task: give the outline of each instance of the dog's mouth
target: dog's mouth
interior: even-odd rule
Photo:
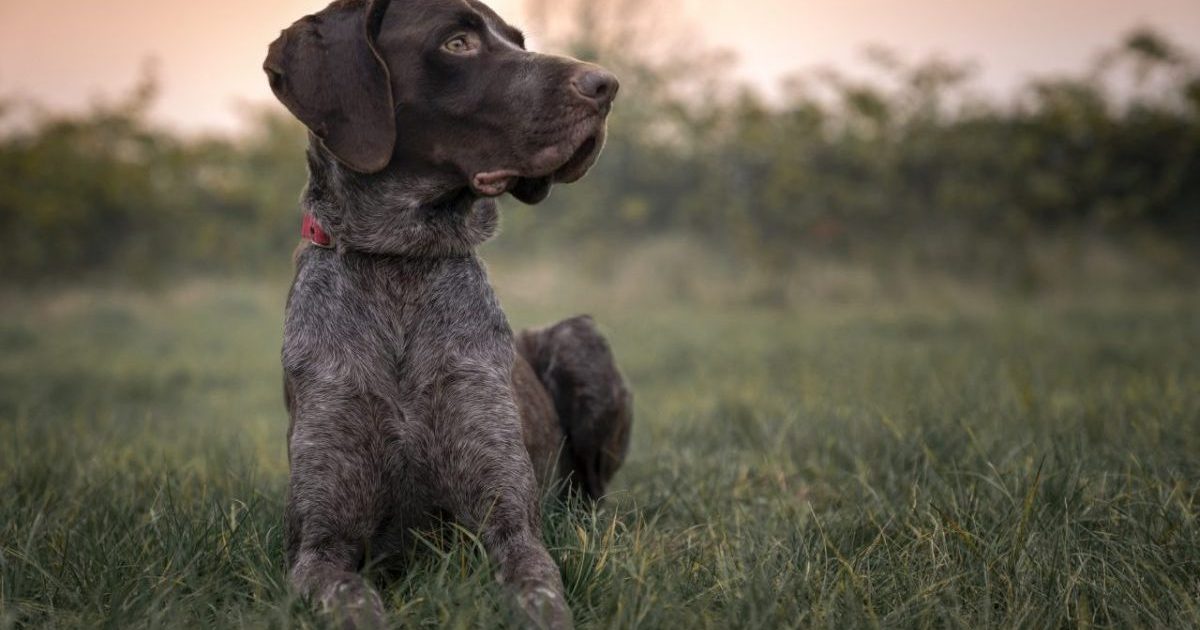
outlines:
[[[599,132],[588,137],[562,166],[554,172],[552,176],[555,182],[562,183],[571,183],[583,177],[593,164],[599,152]]]
[[[562,144],[542,150],[530,160],[532,166],[524,170],[506,169],[478,173],[473,176],[471,182],[472,189],[481,196],[494,197],[509,192],[521,202],[532,205],[543,201],[549,194],[551,186],[555,183],[572,183],[582,178],[596,161],[604,142],[605,130],[603,125],[578,143]]]

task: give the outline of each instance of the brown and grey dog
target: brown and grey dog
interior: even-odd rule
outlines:
[[[589,169],[603,144],[606,118],[618,87],[615,77],[596,65],[525,51],[522,34],[476,0],[341,0],[289,27],[271,46],[264,66],[276,96],[309,130],[309,181],[301,205],[330,242],[299,249],[287,309],[282,355],[289,426],[290,483],[286,509],[287,559],[292,583],[348,624],[375,625],[382,621],[382,602],[358,573],[366,559],[401,555],[411,544],[409,532],[448,517],[478,532],[499,572],[533,625],[562,628],[572,625],[558,570],[540,539],[539,489],[563,480],[594,500],[602,496],[628,445],[631,400],[606,342],[587,316],[513,336],[474,249],[494,234],[498,222],[495,198],[507,192],[530,204],[543,200],[554,183],[575,181]]]

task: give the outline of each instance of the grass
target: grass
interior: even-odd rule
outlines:
[[[578,625],[584,628],[992,627],[1196,627],[1200,615],[1200,298],[1171,292],[1037,299],[884,298],[812,301],[786,308],[668,299],[617,299],[608,291],[572,292],[535,273],[495,272],[512,323],[523,326],[590,309],[606,329],[637,397],[634,445],[611,502],[597,512],[547,505],[545,536],[560,564]],[[323,625],[285,586],[280,526],[286,464],[278,352],[284,283],[193,281],[156,292],[90,289],[5,297],[0,317],[0,627],[302,627]],[[468,533],[432,532],[415,568],[383,591],[397,627],[490,627],[504,620],[505,605],[483,554]]]

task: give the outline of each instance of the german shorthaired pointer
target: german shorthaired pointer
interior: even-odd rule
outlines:
[[[586,316],[514,336],[474,249],[496,232],[498,196],[508,193],[531,205],[545,199],[553,183],[571,183],[584,175],[602,149],[606,119],[619,86],[614,75],[593,64],[525,51],[522,34],[477,0],[338,0],[322,11],[299,20],[271,44],[264,67],[277,98],[309,129],[308,184],[302,197],[307,242],[296,253],[296,274],[287,305],[282,356],[288,412],[290,477],[286,511],[287,557],[291,582],[347,626],[376,626],[384,621],[380,598],[358,573],[369,554],[402,558],[413,531],[448,517],[477,532],[520,609],[534,627],[569,628],[572,623],[558,570],[540,538],[539,488],[562,482],[597,500],[627,452],[632,401],[606,342]]]

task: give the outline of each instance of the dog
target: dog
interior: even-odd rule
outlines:
[[[544,200],[555,183],[571,183],[584,175],[599,155],[618,82],[610,72],[591,63],[526,51],[522,34],[477,0],[340,0],[288,27],[270,46],[264,68],[275,96],[309,129],[308,182],[302,196],[304,242],[295,255],[296,274],[287,299],[282,356],[290,470],[285,514],[286,556],[291,584],[347,626],[378,626],[384,621],[381,599],[359,573],[367,558],[402,558],[414,531],[449,518],[478,533],[519,611],[536,627],[569,628],[573,624],[558,570],[540,538],[540,493],[555,483],[598,501],[628,449],[632,399],[607,343],[588,316],[513,335],[474,250],[498,229],[497,197],[507,193],[530,205]]]

